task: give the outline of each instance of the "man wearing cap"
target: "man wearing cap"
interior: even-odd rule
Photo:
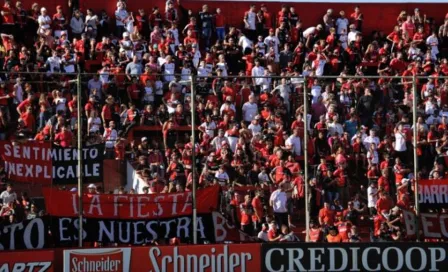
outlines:
[[[269,28],[269,34],[264,40],[265,45],[266,43],[267,49],[266,51],[269,52],[269,49],[272,48],[274,49],[274,53],[277,55],[278,55],[280,42],[277,36],[275,36],[275,31],[272,27],[270,30]]]
[[[62,11],[62,7],[63,6],[59,5],[57,6],[56,7],[56,12],[53,16],[53,22],[54,36],[57,37],[61,37],[63,32],[67,29],[67,21],[68,21]]]
[[[93,184],[89,184],[91,185],[88,185],[87,190],[88,188],[88,193],[91,194],[95,194],[97,193],[96,188],[97,187]]]

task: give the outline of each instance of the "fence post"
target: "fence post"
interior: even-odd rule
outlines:
[[[413,149],[414,165],[413,169],[414,175],[414,184],[415,186],[414,191],[416,219],[417,221],[415,225],[416,227],[416,231],[417,241],[420,241],[419,218],[420,211],[419,207],[418,190],[418,157],[417,153],[418,137],[417,114],[417,99],[418,95],[417,88],[416,76],[414,75],[412,79],[413,101]]]
[[[307,101],[308,99],[307,80],[305,76],[303,79],[303,100],[304,105],[303,109],[304,131],[304,173],[305,195],[305,210],[306,238],[306,242],[309,242],[309,233],[310,217],[309,200],[308,202],[309,196],[309,192],[308,169],[309,164],[308,157],[308,105]]]
[[[82,97],[81,78],[81,74],[78,69],[77,80],[77,128],[78,162],[78,199],[79,223],[78,244],[79,248],[83,246],[83,172],[82,167],[83,169],[82,145]]]
[[[192,202],[193,200],[192,206],[193,228],[193,244],[197,244],[197,218],[196,197],[196,192],[197,188],[196,183],[196,159],[195,152],[196,136],[195,125],[196,127],[195,120],[195,86],[196,76],[192,74],[191,77],[191,115],[191,133],[192,155],[192,193]]]

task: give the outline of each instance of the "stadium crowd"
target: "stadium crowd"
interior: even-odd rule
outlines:
[[[0,80],[0,140],[49,140],[64,147],[75,145],[76,131],[82,128],[87,144],[105,143],[107,158],[135,160],[136,170],[147,184],[143,193],[180,192],[191,189],[193,181],[201,188],[218,182],[225,192],[223,209],[230,220],[248,234],[266,241],[293,241],[294,224],[303,224],[305,200],[310,203],[312,219],[310,241],[347,242],[360,241],[360,227],[373,229],[371,239],[375,241],[407,240],[400,209],[414,209],[413,144],[413,126],[417,126],[419,178],[443,179],[446,171],[444,156],[448,147],[448,81],[442,77],[448,76],[448,18],[433,18],[416,8],[412,13],[400,12],[389,34],[379,31],[366,33],[363,12],[358,6],[352,11],[323,11],[322,20],[311,26],[302,24],[299,11],[285,4],[280,11],[269,11],[265,5],[250,5],[239,25],[229,25],[220,8],[212,10],[205,4],[201,10],[186,10],[180,2],[167,1],[165,7],[154,7],[150,10],[128,11],[125,1],[117,1],[115,14],[72,6],[69,14],[64,14],[61,5],[53,15],[36,3],[28,10],[18,1],[5,0],[1,9]],[[14,210],[20,206],[26,211],[21,217],[28,218],[39,214],[25,195],[18,199],[10,186],[0,196],[3,202],[0,215],[7,218],[3,223],[16,220]],[[135,127],[158,127],[163,137],[129,137]],[[309,135],[308,151],[310,180],[304,181],[304,132]],[[198,135],[194,146],[187,128],[191,125],[191,114],[195,114]],[[84,127],[77,127],[77,100],[82,96]],[[76,80],[77,72],[83,72],[82,93],[77,93]],[[412,120],[412,105],[414,99],[418,101],[416,125]],[[413,79],[398,76],[425,76],[416,80],[417,96],[412,93]],[[196,180],[192,181],[192,164],[197,166]],[[304,195],[305,181],[310,185],[310,195]],[[303,103],[308,103],[310,111],[305,117]],[[194,79],[195,95],[191,96],[191,79]],[[304,89],[308,92],[309,101],[303,101]],[[195,99],[196,109],[191,109],[191,99]],[[304,128],[304,118],[308,118],[308,127]],[[8,182],[3,169],[3,182]]]

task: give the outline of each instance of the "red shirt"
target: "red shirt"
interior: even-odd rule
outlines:
[[[334,223],[335,212],[334,211],[330,209],[322,208],[319,212],[319,219],[320,217],[322,221],[328,225],[333,225]]]
[[[251,218],[245,211],[245,210],[247,206],[245,203],[243,203],[240,205],[241,209],[240,207],[241,217],[241,225],[247,225],[251,223]]]
[[[68,105],[69,109],[73,109],[75,110],[71,111],[71,117],[75,117],[73,118],[77,117],[77,109],[76,111],[77,105],[75,103],[78,101],[72,100],[68,102]]]
[[[264,216],[263,210],[263,206],[261,200],[257,197],[256,197],[252,199],[252,205],[254,209],[257,213],[260,220],[262,220]],[[252,220],[255,222],[259,222],[258,218],[257,217],[254,212],[254,215],[252,215]]]
[[[268,235],[268,241],[272,241],[271,240],[276,238],[277,237],[276,235],[276,231],[272,230],[274,229],[269,229],[268,232],[267,237]]]
[[[24,125],[27,129],[32,131],[34,129],[35,125],[35,119],[32,113],[24,112],[26,113],[22,113],[20,118],[21,118],[24,124]]]
[[[378,180],[378,186],[384,188],[384,189],[386,192],[390,192],[389,181],[388,179],[383,176],[381,176]]]
[[[78,40],[75,45],[75,49],[77,52],[84,53],[85,49],[85,44],[84,44],[85,42],[81,39],[82,40]]]
[[[128,93],[131,98],[131,99],[136,100],[140,98],[140,94],[141,90],[140,89],[137,85],[133,84],[132,85],[128,87],[127,91]]]
[[[10,7],[3,6],[1,9],[1,11],[8,13],[3,16],[2,17],[3,24],[12,24],[16,23],[14,21],[13,9]]]
[[[380,212],[383,210],[387,210],[388,211],[393,208],[394,204],[392,200],[388,198],[385,199],[379,198],[376,203],[377,211]]]
[[[223,87],[222,90],[223,97],[223,101],[226,101],[226,99],[228,96],[232,97],[232,101],[235,101],[236,92],[230,87]]]
[[[215,17],[215,27],[225,27],[225,17],[221,14],[216,14]]]
[[[27,108],[31,103],[27,98],[26,100],[24,100],[19,104],[18,109],[21,113],[25,113]]]
[[[55,137],[55,141],[59,141],[61,147],[70,147],[72,142],[72,134],[70,131],[67,131],[63,132],[57,133]]]
[[[263,12],[263,16],[265,21],[264,25],[266,29],[272,28],[272,18],[271,14],[267,12]]]
[[[112,112],[110,108],[110,106],[106,105],[104,105],[102,109],[102,112],[104,116],[105,121],[106,120],[111,120],[112,118]]]
[[[94,105],[93,103],[89,101],[90,102],[87,102],[85,106],[85,110],[88,114],[89,117],[91,111],[94,109]]]

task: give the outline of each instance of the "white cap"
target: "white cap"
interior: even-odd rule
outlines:
[[[129,32],[124,32],[123,35],[123,37],[129,36],[130,35]]]
[[[142,137],[141,139],[142,143],[143,141],[147,141],[149,139],[146,137]]]
[[[96,189],[96,186],[93,184],[91,184],[86,188],[91,189]]]
[[[70,192],[77,192],[77,188],[76,187],[72,187],[74,188],[70,189]]]

